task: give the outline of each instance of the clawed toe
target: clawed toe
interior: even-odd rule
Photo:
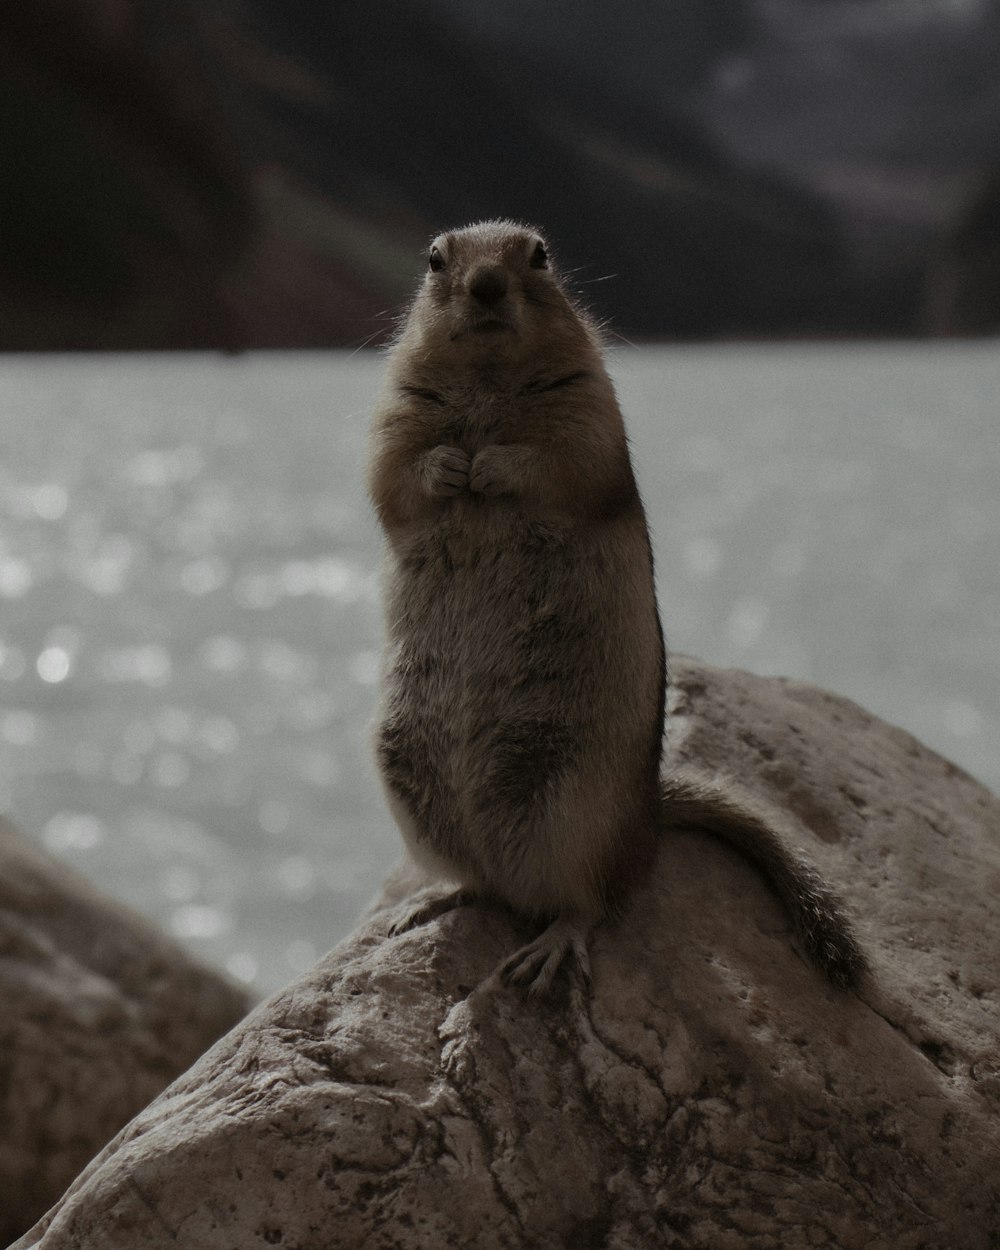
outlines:
[[[476,897],[472,891],[465,889],[458,889],[446,894],[424,897],[406,907],[389,926],[388,932],[390,937],[395,937],[421,926],[450,911],[475,901]]]
[[[424,907],[409,907],[389,925],[388,933],[390,937],[395,937],[407,932],[411,929],[425,923]]]

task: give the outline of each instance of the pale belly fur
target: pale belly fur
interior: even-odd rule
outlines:
[[[599,908],[599,877],[635,822],[650,820],[651,744],[659,735],[658,630],[649,577],[624,578],[621,545],[631,534],[597,533],[588,541],[514,519],[501,532],[458,542],[439,530],[395,558],[388,587],[389,638],[377,754],[388,791],[413,855],[465,885],[498,895],[520,909],[542,913]]]

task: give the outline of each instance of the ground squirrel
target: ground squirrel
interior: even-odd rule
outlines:
[[[655,597],[651,548],[621,416],[594,325],[570,296],[550,262],[548,243],[537,230],[497,220],[440,235],[430,247],[427,272],[390,354],[385,388],[374,417],[369,485],[387,540],[385,580],[387,640],[376,754],[391,809],[415,861],[457,889],[414,905],[392,928],[397,933],[474,898],[496,899],[549,925],[501,965],[502,977],[543,994],[570,952],[588,976],[587,936],[649,863],[665,826],[699,826],[733,841],[763,868],[786,904],[811,954],[837,984],[853,984],[865,962],[838,901],[811,867],[786,847],[765,818],[718,784],[688,774],[661,777],[666,677],[665,653]]]

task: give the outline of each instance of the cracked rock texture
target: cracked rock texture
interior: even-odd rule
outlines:
[[[285,1250],[608,1248],[983,1250],[1000,1245],[1000,803],[967,775],[851,703],[811,687],[679,661],[672,698],[674,755],[725,772],[784,812],[789,832],[852,903],[874,973],[858,995],[835,992],[796,949],[782,909],[754,868],[721,843],[695,832],[666,837],[652,879],[636,893],[625,917],[594,936],[592,995],[564,979],[552,1001],[534,1002],[490,979],[491,970],[531,931],[499,908],[473,906],[390,940],[388,906],[410,887],[404,872],[354,936],[248,1018],[130,1124],[18,1247],[46,1250],[227,1250],[277,1246]]]
[[[0,1244],[5,1245],[37,1220],[86,1164],[127,1121],[245,1014],[248,1004],[244,992],[201,965],[137,915],[102,894],[35,848],[0,820]]]

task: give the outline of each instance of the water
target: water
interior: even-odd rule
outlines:
[[[398,854],[398,839],[383,806],[367,748],[380,634],[377,582],[378,534],[361,486],[366,426],[382,367],[377,353],[216,356],[7,357],[0,362],[0,805],[30,836],[208,958],[265,991],[281,985],[345,934]],[[859,700],[1000,790],[1000,437],[997,418],[1000,361],[994,344],[911,346],[621,348],[612,358],[654,534],[661,600],[671,645],[712,662],[808,679]]]

